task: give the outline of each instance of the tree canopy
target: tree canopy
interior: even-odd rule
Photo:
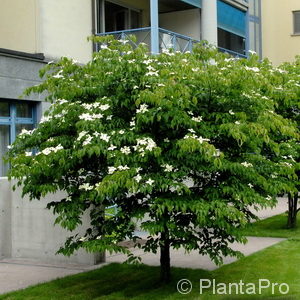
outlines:
[[[146,243],[140,246],[146,251],[161,251],[162,278],[168,280],[170,269],[169,249],[182,247],[188,251],[197,249],[200,254],[207,254],[217,263],[222,263],[222,256],[240,255],[229,246],[233,241],[246,242],[239,229],[255,218],[252,209],[275,205],[277,193],[291,191],[294,187],[296,165],[280,159],[290,148],[288,141],[298,138],[297,130],[293,122],[276,113],[276,94],[280,89],[280,84],[271,80],[270,72],[279,72],[266,61],[260,62],[257,56],[253,55],[248,59],[237,59],[216,51],[204,44],[196,46],[193,53],[183,53],[167,50],[159,55],[150,55],[146,46],[142,44],[134,50],[125,40],[117,41],[108,36],[99,40],[101,48],[86,65],[80,65],[67,57],[48,65],[40,74],[45,78],[43,83],[27,90],[27,94],[47,92],[47,100],[52,102],[50,109],[46,112],[37,128],[32,131],[24,131],[18,137],[9,152],[9,160],[11,164],[10,177],[16,178],[24,193],[35,199],[60,190],[65,191],[68,196],[60,201],[48,204],[57,216],[56,223],[75,232],[58,252],[69,255],[81,247],[92,252],[112,251],[130,254],[129,250],[119,243],[125,239],[136,240],[134,220],[140,220],[142,229],[149,233]],[[90,213],[91,224],[83,237],[75,233],[85,211]],[[105,207],[117,205],[117,212],[112,218],[105,217]]]

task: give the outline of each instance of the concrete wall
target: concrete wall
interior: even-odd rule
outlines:
[[[189,10],[179,11],[167,13],[163,13],[159,15],[159,26],[165,29],[172,31],[191,37],[195,39],[200,40],[201,25],[200,24],[200,9],[191,9]]]
[[[37,0],[1,0],[0,17],[0,48],[5,48],[20,51],[32,53],[38,52],[37,29],[37,7],[36,9]]]
[[[57,201],[64,197],[64,193],[56,193],[38,201],[37,200],[29,201],[28,197],[22,199],[21,194],[21,189],[18,187],[14,193],[11,189],[12,184],[5,178],[0,178],[0,189],[1,193],[0,202],[0,257],[25,258],[37,259],[46,263],[57,263],[62,262],[66,263],[95,264],[101,260],[99,254],[89,254],[82,249],[70,257],[66,257],[62,255],[55,255],[56,251],[63,245],[67,237],[73,234],[61,228],[58,224],[54,226],[55,217],[52,212],[45,208],[49,201]],[[83,234],[83,228],[89,224],[89,218],[87,214],[83,219],[84,226],[75,231]]]
[[[21,58],[23,57],[15,57],[3,54],[0,53],[0,98],[14,99],[18,99],[23,93],[26,88],[40,83],[39,73],[38,73],[41,68],[45,66],[45,62],[36,60]],[[41,101],[43,99],[43,95],[32,95],[28,97],[24,97],[24,99],[37,101]]]
[[[10,183],[4,178],[0,178],[0,258],[5,257],[10,257],[11,253],[11,200],[11,196]]]
[[[293,35],[293,11],[300,10],[300,0],[290,0],[286,1],[282,0],[277,1],[271,0],[262,0],[262,30],[263,52],[263,56],[268,58],[276,65],[277,65],[285,61],[292,61],[296,55],[300,55],[300,35]]]
[[[46,206],[49,201],[60,200],[63,195],[60,193],[48,196],[43,200],[30,202],[28,198],[22,199],[19,187],[14,193],[11,189],[11,183],[4,177],[0,178],[0,257],[27,258],[31,258],[38,259],[43,262],[52,263],[62,262],[67,263],[74,263],[95,264],[99,259],[99,255],[89,254],[84,251],[80,251],[69,258],[62,255],[55,255],[56,251],[63,245],[67,237],[71,234],[59,226],[53,226],[55,218],[51,211],[47,210]],[[0,54],[0,98],[4,99],[13,100],[17,99],[23,92],[25,88],[42,82],[38,75],[38,70],[45,65],[45,62],[10,55]],[[37,110],[37,119],[39,120],[43,112],[48,108],[50,104],[42,101],[44,97],[43,95],[32,95],[25,97],[27,100],[38,101]],[[89,219],[87,215],[84,219],[84,224],[89,225]]]

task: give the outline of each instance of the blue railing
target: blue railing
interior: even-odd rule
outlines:
[[[199,40],[194,39],[188,36],[184,35],[168,30],[159,27],[159,49],[161,53],[165,49],[173,49],[181,52],[192,51],[195,44],[199,43]],[[151,27],[146,27],[142,28],[132,29],[125,30],[100,33],[96,36],[105,36],[110,35],[114,36],[118,40],[127,40],[134,48],[143,43],[147,46],[150,52],[151,46]],[[219,51],[230,54],[235,57],[242,58],[248,58],[245,54],[240,53],[227,49],[218,46]]]
[[[248,57],[244,54],[230,50],[225,48],[219,47],[218,46],[219,51],[230,54],[231,55],[238,58],[246,58]]]
[[[192,50],[194,44],[200,42],[187,36],[174,32],[161,28],[159,28],[159,47],[160,51],[171,48],[177,51],[185,52]],[[114,36],[118,40],[127,40],[133,47],[137,47],[139,44],[144,43],[148,46],[149,50],[151,49],[151,27],[146,27],[142,28],[132,29],[127,30],[108,32],[96,34],[99,36],[105,36],[110,35]],[[135,35],[135,39],[131,38]]]
[[[188,36],[183,35],[175,32],[170,31],[165,29],[159,28],[159,32],[160,52],[164,49],[170,49],[170,48],[181,52],[192,51],[193,47],[195,44],[201,42],[198,40],[196,40]]]

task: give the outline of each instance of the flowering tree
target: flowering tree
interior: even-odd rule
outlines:
[[[120,242],[126,239],[136,240],[133,220],[140,220],[142,229],[150,233],[145,244],[138,246],[155,253],[160,249],[161,274],[163,281],[168,281],[170,276],[170,249],[182,247],[188,251],[198,250],[200,254],[207,254],[217,263],[222,263],[222,256],[240,256],[229,247],[232,241],[247,242],[238,229],[256,217],[250,209],[275,205],[276,194],[290,189],[283,177],[269,177],[274,173],[284,174],[286,178],[295,176],[293,169],[270,160],[269,155],[278,156],[281,150],[275,136],[296,137],[295,129],[288,121],[274,112],[275,102],[267,96],[268,78],[256,59],[238,60],[204,46],[196,47],[193,53],[176,53],[168,51],[156,56],[147,54],[147,49],[143,44],[134,50],[124,41],[116,41],[106,37],[101,39],[101,50],[93,55],[93,60],[82,67],[66,57],[46,67],[41,75],[46,75],[45,81],[38,86],[30,88],[26,93],[47,91],[47,100],[54,102],[36,129],[30,132],[24,131],[17,139],[9,153],[11,166],[10,177],[16,178],[23,187],[23,193],[37,199],[49,193],[64,190],[68,196],[60,201],[48,204],[57,216],[56,223],[72,231],[81,223],[81,217],[86,210],[90,213],[91,225],[83,236],[74,233],[58,252],[69,255],[81,247],[92,252],[101,251],[121,252],[132,255]],[[117,205],[116,216],[105,218],[104,208],[112,205]]]
[[[300,85],[299,81],[300,71],[299,64],[300,66],[300,57],[298,56],[293,63],[285,63],[277,68],[272,68],[270,64],[266,63],[266,65],[269,70],[268,74],[270,83],[272,86],[271,93],[272,97],[277,104],[275,108],[276,112],[286,118],[291,120],[299,132],[300,112]],[[288,215],[287,228],[295,228],[297,224],[297,214],[300,209],[298,206],[299,196],[299,175],[300,149],[299,138],[288,139],[279,135],[277,139],[281,146],[281,156],[274,157],[275,159],[291,169],[298,175],[292,178],[290,177],[286,178],[290,186],[288,193]],[[280,174],[274,174],[277,176]]]

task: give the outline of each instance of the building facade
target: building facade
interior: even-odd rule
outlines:
[[[276,1],[276,5],[274,5],[274,1],[270,0],[262,0],[262,28],[263,50],[263,56],[268,58],[276,65],[282,64],[282,62],[294,60],[295,56],[300,54],[300,2],[297,0],[290,0],[286,1],[282,0]]]
[[[260,45],[250,44],[250,25],[254,18],[252,18],[252,5],[253,1],[238,0],[234,1],[230,0],[177,0],[173,1],[167,0],[145,0],[139,1],[135,0],[117,1],[98,0],[95,7],[96,33],[102,35],[111,34],[118,38],[128,38],[129,35],[136,35],[135,45],[141,42],[147,43],[152,53],[158,53],[165,48],[173,48],[180,51],[191,51],[193,44],[201,40],[205,40],[222,50],[242,57],[246,57],[249,49],[258,48]]]
[[[149,52],[158,53],[166,47],[181,51],[191,51],[194,44],[203,39],[225,51],[237,56],[246,57],[249,49],[260,52],[260,10],[255,9],[253,0],[111,0],[1,0],[0,7],[0,157],[4,155],[8,147],[23,128],[32,129],[37,125],[43,113],[49,106],[40,95],[32,95],[19,99],[26,87],[38,84],[41,80],[37,72],[50,61],[59,59],[63,55],[84,63],[91,59],[93,51],[98,48],[87,41],[87,37],[93,34],[103,35],[111,34],[118,38],[130,38],[131,33],[136,36],[135,44],[143,42],[149,45]],[[81,252],[69,258],[55,256],[55,252],[64,241],[68,233],[57,227],[53,227],[54,218],[51,213],[45,209],[47,202],[60,198],[60,194],[49,196],[45,200],[29,202],[27,198],[22,202],[20,189],[12,192],[12,185],[5,176],[9,167],[1,159],[0,164],[0,257],[9,257],[36,258],[48,262],[67,261],[93,264],[100,260],[98,256]]]

